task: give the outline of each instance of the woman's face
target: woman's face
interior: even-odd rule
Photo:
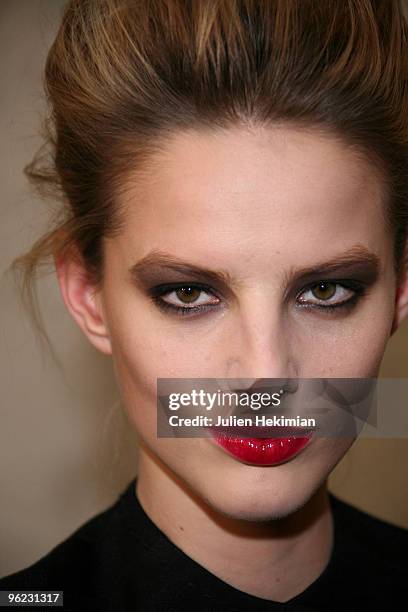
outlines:
[[[235,378],[256,379],[279,377],[376,377],[393,324],[396,282],[393,267],[393,242],[385,226],[382,184],[370,163],[357,159],[350,149],[332,138],[287,127],[254,130],[236,129],[219,133],[191,132],[176,135],[156,161],[154,173],[135,179],[120,202],[125,220],[121,234],[106,241],[106,277],[97,301],[101,318],[98,334],[90,316],[84,330],[95,346],[112,357],[124,406],[145,447],[194,492],[218,510],[231,516],[253,519],[284,515],[303,505],[327,477],[352,443],[352,439],[316,438],[293,460],[274,466],[252,466],[229,455],[209,438],[157,438],[156,378]],[[158,285],[198,285],[194,303],[172,288],[158,296]],[[334,284],[319,292],[318,281],[329,279]],[[183,315],[176,307],[192,308]],[[212,273],[197,272],[199,267]]]

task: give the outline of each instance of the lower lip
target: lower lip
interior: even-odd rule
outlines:
[[[298,455],[310,442],[312,435],[292,436],[285,438],[243,438],[223,433],[215,433],[213,436],[214,441],[232,456],[244,462],[254,465],[276,465],[287,461]]]

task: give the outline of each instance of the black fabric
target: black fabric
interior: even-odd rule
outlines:
[[[304,591],[286,603],[271,602],[245,593],[225,583],[187,556],[168,539],[147,516],[137,499],[134,479],[113,505],[88,521],[36,563],[21,571],[0,579],[0,590],[64,590],[64,611],[82,611],[95,609],[100,612],[167,611],[191,610],[196,611],[271,611],[342,610],[347,611],[376,610],[383,606],[394,611],[406,609],[407,581],[408,575],[406,562],[408,531],[380,520],[342,501],[330,492],[329,497],[334,519],[334,545],[330,562],[319,578]]]

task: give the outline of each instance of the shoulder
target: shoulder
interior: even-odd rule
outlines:
[[[113,569],[118,560],[118,551],[121,547],[119,540],[123,523],[123,508],[124,492],[120,497],[109,507],[93,517],[78,528],[67,538],[57,545],[44,556],[34,563],[23,569],[0,579],[0,590],[56,590],[64,592],[64,610],[76,609],[80,602],[84,604],[88,598],[93,601],[107,577],[108,572]],[[109,560],[108,570],[103,568],[102,559]]]
[[[340,555],[347,558],[351,564],[350,556],[354,555],[356,564],[362,560],[367,574],[371,567],[377,577],[381,571],[384,575],[395,576],[406,574],[406,551],[408,543],[408,530],[404,528],[383,520],[344,501],[330,493],[330,497],[335,525],[335,536],[337,540],[336,544]]]

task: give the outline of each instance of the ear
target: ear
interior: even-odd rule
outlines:
[[[54,258],[57,277],[64,302],[68,310],[92,344],[101,352],[108,355],[112,354],[109,332],[103,311],[101,294],[91,282],[90,276],[81,260],[80,256],[69,254],[58,259]]]
[[[401,275],[398,281],[397,289],[396,289],[394,318],[391,331],[391,335],[398,329],[402,322],[408,315],[408,242],[407,240],[405,251]]]

